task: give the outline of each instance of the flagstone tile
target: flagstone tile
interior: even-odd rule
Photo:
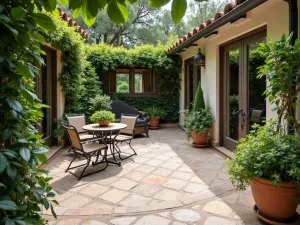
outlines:
[[[117,181],[111,184],[111,186],[119,189],[127,191],[131,189],[137,185],[137,183],[128,179],[124,178],[122,178]]]
[[[150,197],[151,196],[155,193],[161,189],[162,188],[158,185],[146,184],[139,184],[134,188],[131,190],[135,193],[136,193],[140,194],[144,196]]]
[[[115,204],[122,200],[130,194],[129,192],[124,191],[116,189],[113,189],[105,193],[100,196],[99,197],[99,198],[104,200],[108,202],[115,203]]]
[[[161,186],[163,186],[167,188],[178,190],[182,189],[187,183],[188,182],[177,179],[168,179],[168,181]]]
[[[89,185],[89,186],[85,188],[80,190],[79,193],[93,197],[95,197],[107,191],[108,189],[109,191],[109,188],[101,185],[96,184],[93,184]]]

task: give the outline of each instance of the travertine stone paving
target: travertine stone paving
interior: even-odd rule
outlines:
[[[121,166],[109,165],[105,171],[83,178],[79,181],[74,176],[64,172],[68,165],[73,155],[67,152],[67,148],[50,160],[49,164],[44,166],[53,178],[51,185],[57,194],[56,198],[61,205],[55,207],[58,217],[58,221],[51,217],[49,211],[44,210],[44,217],[49,219],[52,225],[176,225],[203,224],[208,225],[215,224],[220,225],[247,224],[256,225],[263,224],[256,218],[252,208],[254,203],[250,189],[240,193],[235,191],[226,173],[225,162],[226,158],[210,148],[196,149],[186,139],[183,131],[178,128],[168,128],[150,132],[150,138],[139,137],[134,139],[132,143],[138,155],[123,161]],[[99,169],[102,165],[89,168],[87,172]],[[128,146],[124,145],[121,149],[129,152]],[[84,161],[76,160],[76,165],[80,164]],[[72,172],[80,173],[82,169],[78,169]]]

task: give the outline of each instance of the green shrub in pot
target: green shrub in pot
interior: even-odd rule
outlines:
[[[115,114],[109,111],[103,110],[102,111],[98,111],[94,113],[91,117],[91,121],[95,123],[99,123],[100,126],[108,126],[110,122],[116,121],[115,120]]]
[[[162,119],[166,117],[166,112],[160,108],[153,106],[151,107],[149,107],[145,109],[146,114],[147,113],[150,126],[150,128],[158,128],[158,126],[160,118],[162,118]]]
[[[239,140],[239,144],[233,153],[233,157],[231,160],[227,161],[228,171],[231,180],[238,190],[245,190],[250,184],[250,180],[255,177],[258,178],[266,178],[272,181],[272,185],[275,186],[281,182],[288,182],[300,184],[300,139],[298,136],[290,135],[285,135],[282,129],[278,131],[273,127],[277,125],[271,122],[271,124],[264,126],[255,125],[254,128],[247,137],[247,139],[243,138]]]
[[[214,119],[212,114],[211,113],[210,106],[206,108],[198,109],[197,111],[193,111],[185,110],[184,113],[184,124],[185,132],[188,138],[192,137],[192,132],[199,133],[199,134],[206,133],[212,126],[215,120]]]

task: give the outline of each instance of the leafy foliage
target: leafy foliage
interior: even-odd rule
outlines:
[[[127,21],[128,17],[128,7],[125,3],[125,1],[115,0],[103,0],[99,1],[85,0],[59,0],[60,3],[65,4],[69,4],[70,9],[74,10],[73,16],[76,17],[82,13],[82,17],[85,23],[90,26],[95,22],[98,12],[106,9],[108,15],[111,20],[116,23],[122,25]],[[186,0],[173,0],[172,7],[172,16],[176,24],[181,20],[185,13],[187,3]],[[167,4],[171,0],[149,0],[149,8],[159,8]],[[44,4],[44,7],[48,7],[45,9],[48,11],[54,10],[56,5],[56,0],[51,0],[52,4]],[[138,0],[127,0],[126,3],[133,4]],[[194,0],[198,2],[206,1],[208,0]],[[185,9],[178,10],[178,7]],[[43,2],[48,3],[48,0]]]
[[[44,36],[45,32],[52,31],[55,27],[51,18],[39,11],[42,9],[42,3],[46,7],[52,7],[44,4],[44,1],[37,1],[25,0],[21,1],[13,0],[5,1],[4,5],[0,4],[0,28],[1,32],[0,39],[0,100],[0,210],[0,224],[12,225],[17,224],[45,224],[46,222],[41,216],[41,205],[47,209],[51,209],[54,215],[53,204],[57,202],[51,199],[55,196],[48,183],[51,178],[47,178],[47,172],[38,168],[41,163],[47,162],[47,158],[45,154],[48,150],[43,145],[42,137],[36,128],[43,115],[41,109],[46,106],[42,105],[34,91],[34,83],[35,77],[39,72],[39,68],[43,63],[43,59],[40,55],[44,53],[40,48],[40,44],[45,44]]]
[[[132,97],[122,94],[114,94],[112,98],[117,98],[138,109],[144,109],[150,106],[154,106],[163,109],[167,115],[161,123],[174,123],[178,122],[179,117],[177,112],[179,111],[179,104],[178,100],[179,98],[180,84],[179,73],[181,70],[181,58],[178,56],[168,57],[164,51],[166,46],[160,45],[156,47],[149,45],[138,46],[133,49],[126,49],[122,47],[113,47],[102,43],[98,45],[87,46],[87,58],[95,68],[100,80],[105,84],[102,87],[105,93],[108,93],[108,70],[117,68],[119,65],[126,66],[138,66],[144,68],[151,68],[154,70],[156,85],[157,85],[156,89],[159,94],[153,97]]]
[[[204,133],[208,130],[210,129],[214,122],[214,119],[211,113],[210,108],[211,107],[206,107],[208,108],[203,108],[196,110],[198,111],[191,110],[193,111],[185,110],[184,113],[184,124],[185,132],[188,138],[192,137],[191,136],[191,131],[193,131],[197,133]]]
[[[149,107],[145,109],[144,110],[150,118],[151,117],[158,117],[162,118],[162,119],[166,117],[166,112],[164,110],[154,106],[150,107]]]
[[[52,19],[57,27],[55,31],[50,33],[46,36],[46,40],[55,48],[62,51],[62,60],[63,64],[62,71],[59,78],[65,98],[65,112],[72,113],[84,113],[88,116],[92,115],[89,110],[91,107],[90,99],[95,97],[97,94],[101,94],[100,83],[96,73],[90,62],[87,61],[85,55],[85,47],[81,35],[75,32],[74,27],[69,27],[67,23],[59,18],[56,13],[53,14],[47,13]]]
[[[227,162],[228,170],[232,182],[236,185],[238,190],[243,190],[248,186],[251,179],[255,177],[271,179],[274,186],[278,184],[278,182],[288,182],[300,184],[300,138],[297,136],[289,135],[285,135],[282,129],[277,132],[275,128],[276,124],[274,122],[267,126],[260,126],[256,125],[254,130],[250,132],[246,139],[240,139],[240,143],[233,154],[233,159]]]
[[[198,111],[200,109],[204,109],[205,107],[205,102],[204,100],[203,91],[201,86],[201,82],[199,82],[196,93],[195,98],[194,104],[193,105],[193,109],[194,111]]]
[[[300,135],[300,123],[295,112],[297,98],[300,92],[300,39],[297,39],[294,46],[289,44],[292,34],[288,38],[284,34],[281,39],[281,40],[274,42],[269,39],[266,44],[261,43],[258,52],[266,58],[264,65],[259,68],[259,73],[258,77],[266,77],[270,84],[266,91],[264,93],[270,102],[275,105],[275,109],[278,115],[278,130],[281,125],[283,119],[291,123],[295,131]]]
[[[103,110],[102,111],[98,111],[94,113],[91,117],[91,121],[95,123],[97,123],[99,121],[115,121],[115,114],[109,111]]]
[[[110,97],[111,96],[105,95],[96,95],[94,99],[91,99],[91,102],[92,106],[91,110],[96,111],[107,110],[111,110],[112,106],[111,108],[112,101]]]

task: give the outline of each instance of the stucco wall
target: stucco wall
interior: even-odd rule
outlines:
[[[194,56],[196,54],[199,47],[204,50],[204,52],[206,59],[206,65],[204,70],[203,68],[201,78],[205,101],[207,105],[210,105],[212,112],[216,120],[216,122],[213,127],[211,136],[212,144],[219,146],[219,113],[220,109],[218,95],[219,97],[219,46],[231,40],[267,24],[267,36],[277,41],[283,33],[288,33],[289,26],[288,25],[288,5],[285,1],[279,0],[270,0],[248,13],[246,19],[242,19],[232,24],[227,24],[218,30],[219,33],[208,38],[197,41],[198,47],[190,47],[184,52],[180,53],[183,61]],[[181,84],[180,107],[182,111],[184,108],[184,64],[183,62],[181,78],[182,80]],[[274,113],[272,113],[270,104],[267,104],[267,118],[274,116]],[[180,119],[180,124],[183,125],[183,117],[181,114]]]

